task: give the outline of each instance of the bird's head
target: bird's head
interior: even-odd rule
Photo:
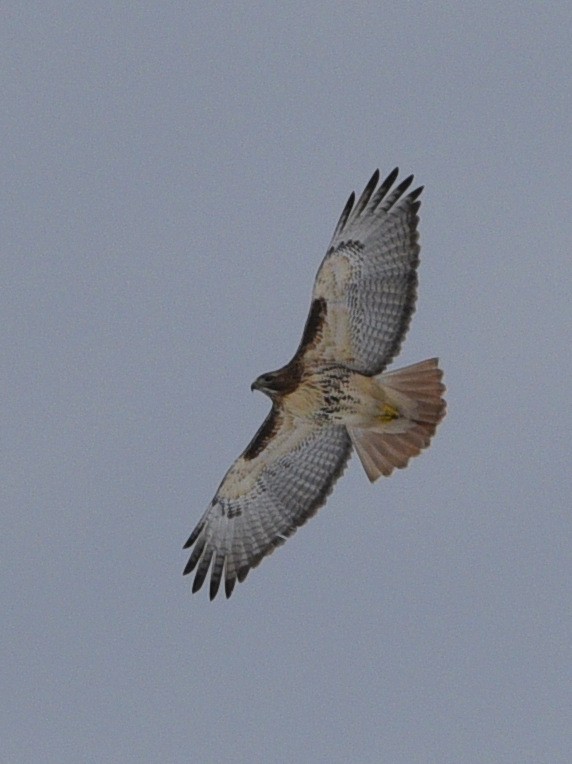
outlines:
[[[293,381],[292,376],[288,371],[288,366],[281,369],[266,373],[259,376],[251,385],[251,390],[258,390],[266,394],[273,400],[280,397],[291,390]]]
[[[263,392],[271,398],[275,396],[278,391],[276,388],[277,372],[270,372],[258,376],[251,385],[251,390],[257,390]]]

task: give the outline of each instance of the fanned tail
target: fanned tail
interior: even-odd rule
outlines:
[[[439,369],[437,357],[398,370],[380,374],[375,379],[379,383],[380,399],[383,403],[381,416],[368,427],[347,427],[350,437],[370,481],[374,482],[382,475],[389,476],[394,469],[405,467],[410,459],[428,446],[438,424],[445,415],[446,404],[442,396],[445,390],[442,380],[443,372]]]

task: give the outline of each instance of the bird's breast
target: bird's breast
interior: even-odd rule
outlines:
[[[282,398],[282,405],[285,411],[297,418],[306,419],[314,419],[323,407],[323,393],[319,386],[311,380],[306,380],[298,385],[295,390]]]
[[[351,373],[343,369],[335,368],[316,372],[303,378],[295,389],[282,399],[282,405],[285,411],[297,418],[304,419],[309,419],[315,422],[339,423],[345,421],[349,415],[360,408],[359,392],[350,381]]]

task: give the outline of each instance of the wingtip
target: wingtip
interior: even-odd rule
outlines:
[[[348,199],[339,219],[334,232],[334,237],[338,235],[343,229],[351,213],[355,203],[355,192],[352,191]]]
[[[225,595],[227,599],[229,599],[233,591],[236,582],[236,578],[229,578],[225,579]]]
[[[380,175],[380,173],[379,168],[376,168],[368,184],[366,185],[375,187],[379,181]]]
[[[187,575],[191,573],[195,568],[200,558],[200,554],[197,554],[195,549],[190,557],[183,571],[183,575]]]
[[[388,175],[383,182],[382,185],[385,188],[389,188],[395,181],[399,174],[399,167],[396,166]]]
[[[211,575],[211,579],[209,589],[209,597],[210,601],[214,600],[218,592],[220,584],[220,577],[215,577]]]
[[[195,528],[183,546],[183,549],[187,549],[191,547],[195,542],[199,536],[204,526],[204,522],[200,522]]]
[[[410,174],[399,184],[395,190],[396,196],[398,193],[400,197],[408,188],[409,188],[413,181],[415,175]]]
[[[413,201],[417,200],[425,188],[424,185],[421,185],[408,194],[408,198],[412,201]]]

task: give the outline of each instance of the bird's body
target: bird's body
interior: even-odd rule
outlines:
[[[366,426],[377,418],[387,416],[386,409],[390,397],[383,387],[372,377],[355,372],[341,365],[327,365],[321,368],[311,369],[290,392],[277,396],[277,401],[284,413],[296,420],[305,421],[315,426],[335,424],[342,424],[348,426]]]
[[[251,387],[270,396],[272,410],[248,446],[227,472],[216,494],[185,546],[194,548],[184,573],[197,569],[192,591],[200,588],[212,564],[210,596],[215,597],[224,574],[226,595],[231,596],[236,580],[243,581],[249,571],[317,511],[325,501],[354,447],[371,482],[401,467],[428,445],[444,412],[442,374],[434,358],[390,373],[384,370],[399,349],[413,312],[416,294],[418,256],[417,229],[420,188],[403,197],[412,180],[411,176],[391,191],[397,174],[396,170],[376,189],[380,174],[376,172],[355,206],[353,194],[345,207],[315,281],[309,314],[299,348],[286,366],[258,377]]]

